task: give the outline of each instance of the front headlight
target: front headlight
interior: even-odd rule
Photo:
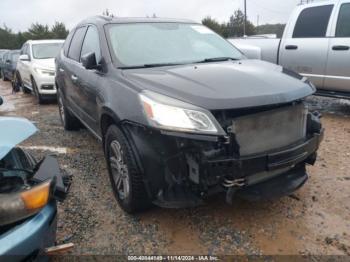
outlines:
[[[55,72],[51,70],[44,69],[42,68],[34,67],[35,72],[39,73],[38,74],[50,76],[54,76],[55,74]]]
[[[178,100],[149,91],[144,91],[139,96],[146,116],[150,124],[154,127],[167,130],[197,133],[208,134],[222,134],[223,131],[209,111],[202,109]]]
[[[22,192],[9,194],[0,194],[0,226],[7,225],[19,221],[35,214],[41,210],[49,202],[50,198],[50,193],[53,181],[51,180],[43,183]]]

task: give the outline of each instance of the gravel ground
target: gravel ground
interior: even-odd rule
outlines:
[[[25,117],[35,122],[41,132],[22,144],[38,158],[46,154],[56,153],[63,170],[74,176],[70,193],[65,202],[59,205],[58,243],[72,242],[76,244],[72,254],[171,254],[175,255],[196,254],[234,255],[241,254],[288,255],[305,254],[350,255],[350,125],[350,101],[313,97],[308,100],[310,107],[323,112],[323,123],[326,129],[325,139],[320,149],[318,163],[313,167],[309,167],[310,179],[306,185],[292,196],[277,200],[252,203],[237,199],[232,206],[227,205],[222,196],[213,197],[205,206],[191,209],[171,210],[155,208],[145,213],[133,217],[122,212],[114,199],[109,182],[101,145],[86,129],[75,132],[65,132],[60,124],[57,105],[53,103],[39,106],[31,95],[11,94],[10,83],[0,82],[0,94],[6,102],[0,108],[0,115]]]

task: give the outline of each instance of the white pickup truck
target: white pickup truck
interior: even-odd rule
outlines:
[[[248,58],[255,59],[260,59],[279,64],[288,69],[295,71],[308,78],[315,84],[318,89],[318,94],[322,95],[340,97],[350,97],[350,0],[333,0],[331,1],[325,1],[299,6],[294,10],[285,29],[282,39],[274,39],[261,37],[249,37],[238,39],[230,39],[228,40],[241,50]]]

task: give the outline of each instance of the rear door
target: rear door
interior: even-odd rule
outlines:
[[[285,36],[282,40],[280,48],[280,64],[285,67],[307,76],[319,88],[323,88],[324,84],[324,77],[326,70],[327,58],[330,39],[328,37],[330,30],[329,22],[333,13],[334,5],[325,5],[321,6],[313,6],[303,9],[298,16],[291,20],[290,24],[295,26],[288,29],[289,31],[285,33]]]
[[[341,1],[338,6],[337,11],[338,16],[334,20],[332,33],[334,37],[330,38],[330,42],[328,60],[324,87],[328,90],[337,91],[341,91],[350,92],[350,1]]]
[[[64,61],[64,67],[59,69],[64,70],[65,88],[65,97],[67,101],[70,108],[74,113],[77,116],[81,119],[83,115],[81,107],[81,100],[78,88],[79,84],[78,83],[79,80],[77,76],[83,68],[80,62],[80,56],[82,44],[86,33],[87,27],[83,26],[78,28],[77,28],[74,34],[68,50],[67,56]],[[63,65],[59,65],[62,67]]]

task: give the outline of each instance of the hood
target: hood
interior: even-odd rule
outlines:
[[[50,58],[48,59],[36,59],[34,63],[34,67],[35,66],[45,69],[50,70],[55,70],[55,58]]]
[[[0,117],[0,160],[6,156],[15,146],[28,138],[37,132],[37,129],[29,120],[21,118],[5,117]]]
[[[140,88],[149,90],[160,93],[209,110],[229,109],[233,109],[253,107],[291,102],[313,94],[315,90],[311,85],[302,81],[292,74],[285,73],[282,67],[273,64],[258,60],[240,60],[242,61],[199,64],[191,65],[140,69],[124,70],[123,73],[126,78]]]

